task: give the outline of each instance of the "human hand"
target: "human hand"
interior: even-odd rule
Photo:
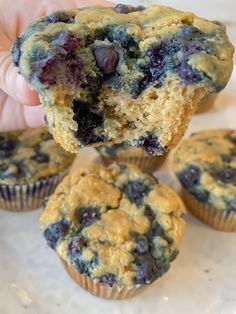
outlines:
[[[112,4],[106,1],[92,0],[20,0],[16,1],[10,0],[0,0],[0,86],[0,131],[7,131],[31,127],[37,127],[44,124],[44,109],[40,104],[38,96],[36,92],[31,90],[25,80],[18,72],[17,68],[12,64],[11,49],[14,41],[32,21],[43,15],[47,15],[55,11],[67,8],[85,7],[95,5],[111,6]]]

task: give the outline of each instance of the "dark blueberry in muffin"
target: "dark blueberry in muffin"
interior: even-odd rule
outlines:
[[[93,49],[93,53],[96,60],[96,63],[98,67],[102,72],[103,74],[108,75],[113,74],[115,71],[119,60],[119,56],[118,52],[113,48],[115,47],[97,47]]]
[[[151,226],[150,230],[148,234],[150,240],[153,240],[153,238],[159,236],[157,237],[161,237],[164,240],[168,242],[168,243],[170,246],[173,242],[173,240],[167,236],[164,229],[158,222],[154,222]]]
[[[136,260],[137,266],[136,284],[149,284],[153,282],[158,276],[158,271],[155,259],[153,257],[150,253],[146,253],[148,254],[138,256]]]
[[[21,54],[21,46],[23,42],[23,39],[21,37],[17,37],[14,43],[13,47],[11,51],[12,55],[12,59],[15,66],[19,66],[19,62]]]
[[[145,7],[142,6],[134,7],[130,5],[120,4],[119,4],[115,6],[114,9],[117,13],[124,14],[126,14],[137,11],[141,11],[145,10]]]
[[[68,248],[70,256],[73,258],[76,258],[81,254],[83,246],[85,245],[85,239],[80,235],[77,236],[76,235],[70,243]]]
[[[80,138],[81,142],[85,145],[89,144],[94,143],[97,141],[102,140],[101,136],[97,136],[94,132],[94,130],[98,127],[103,125],[104,120],[103,113],[96,109],[92,107],[92,104],[77,100],[73,100],[73,109],[74,115],[73,119],[78,123],[78,128],[76,134],[78,138]]]
[[[201,202],[207,202],[209,198],[209,193],[208,191],[196,189],[197,190],[192,191],[192,192],[197,199]]]
[[[161,145],[158,139],[155,135],[149,135],[145,137],[141,137],[137,142],[137,147],[142,148],[147,154],[151,155],[155,153],[165,153],[167,150],[167,148],[162,146]]]
[[[81,60],[76,53],[75,53],[80,44],[80,39],[78,38],[68,30],[66,30],[55,35],[51,38],[51,42],[52,50],[48,55],[43,57],[39,59],[34,55],[32,57],[32,72],[35,78],[39,77],[40,82],[49,86],[54,85],[58,81],[65,79],[69,84],[78,84],[81,80],[81,72],[83,65]]]
[[[116,277],[115,275],[111,273],[108,273],[100,277],[99,278],[100,283],[104,284],[108,284],[110,287],[114,287],[112,286],[114,285],[116,281]]]
[[[143,238],[138,239],[137,245],[136,249],[138,253],[143,254],[147,253],[149,249],[149,245],[147,239],[143,237]]]
[[[97,252],[94,252],[94,256],[91,261],[86,262],[79,258],[79,257],[74,260],[73,263],[74,266],[76,270],[85,275],[90,276],[90,273],[91,269],[99,263],[99,257]]]
[[[124,192],[131,202],[133,202],[139,205],[141,205],[143,202],[144,197],[150,192],[150,187],[145,185],[143,181],[141,180],[135,180],[137,181],[132,181],[125,185],[124,188]]]
[[[199,184],[200,180],[200,176],[201,174],[199,168],[196,166],[189,166],[189,167],[180,173],[178,175],[179,179],[185,188],[187,188],[187,189],[195,186]]]
[[[14,161],[14,162],[7,164],[9,165],[5,165],[1,167],[0,166],[0,170],[1,176],[3,179],[16,177],[19,178],[25,175],[25,172],[24,167],[22,161]]]
[[[230,163],[231,161],[231,157],[227,155],[221,155],[221,158],[224,163]]]
[[[233,212],[235,213],[236,211],[236,204],[231,201],[227,201],[227,215],[228,215]]]
[[[41,149],[40,145],[37,145],[34,149],[34,150],[36,154],[36,155],[31,157],[31,159],[37,162],[38,163],[46,163],[50,161],[50,158],[48,154],[42,152]]]
[[[44,232],[44,236],[46,239],[47,243],[50,248],[54,249],[60,239],[65,236],[69,228],[68,224],[66,221],[62,220],[62,221],[57,222],[49,225],[45,231]]]
[[[236,185],[236,168],[228,167],[223,169],[222,169],[217,172],[217,178],[223,182],[226,183],[235,183]]]
[[[45,18],[47,22],[52,23],[58,23],[60,22],[68,24],[74,23],[74,18],[70,16],[64,12],[63,12],[57,11],[59,12],[56,12],[50,15]]]
[[[15,141],[11,138],[9,136],[5,135],[6,136],[0,136],[0,149],[3,150],[10,150],[14,149],[15,145]]]
[[[145,205],[144,215],[148,218],[151,223],[155,220],[156,216],[156,215],[155,213],[149,205]]]
[[[100,219],[101,215],[100,211],[100,207],[81,207],[76,210],[76,217],[79,223],[84,227],[88,226],[92,224],[97,220]]]

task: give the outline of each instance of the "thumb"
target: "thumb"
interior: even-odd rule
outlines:
[[[1,89],[15,100],[25,105],[35,105],[40,103],[37,92],[30,90],[29,86],[22,76],[18,72],[17,68],[13,65],[12,60],[11,54],[9,50],[4,50],[0,52],[0,89]]]

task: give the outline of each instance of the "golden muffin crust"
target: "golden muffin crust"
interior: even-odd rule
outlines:
[[[87,169],[79,169],[67,176],[57,188],[55,192],[49,199],[40,220],[40,226],[49,246],[55,249],[60,258],[79,272],[103,283],[131,286],[142,284],[149,284],[166,272],[177,254],[185,223],[182,217],[185,211],[183,203],[175,193],[163,183],[152,176],[142,173],[135,165],[114,164],[107,168],[96,164]]]

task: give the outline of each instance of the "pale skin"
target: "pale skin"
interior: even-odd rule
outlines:
[[[92,0],[16,0],[0,0],[0,132],[26,128],[27,127],[38,127],[44,125],[44,110],[35,91],[32,91],[27,83],[19,73],[18,75],[18,70],[12,63],[11,53],[10,52],[15,38],[20,35],[30,22],[41,16],[46,15],[58,10],[68,8],[75,8],[96,5],[111,6],[112,4],[106,1]]]

